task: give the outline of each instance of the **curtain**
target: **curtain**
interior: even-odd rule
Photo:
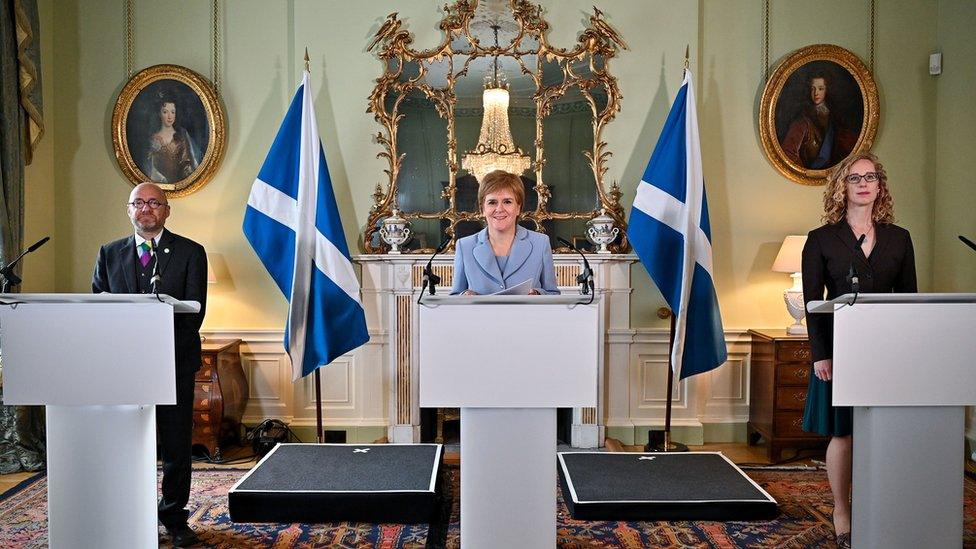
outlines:
[[[41,99],[38,13],[35,0],[0,0],[0,263],[5,264],[19,254],[23,245],[24,169],[30,163],[34,149],[43,134],[43,122],[41,114]],[[45,459],[44,415],[42,407],[31,407],[0,405],[0,473],[5,474],[22,470],[44,469]],[[2,349],[0,349],[0,402],[2,402]]]

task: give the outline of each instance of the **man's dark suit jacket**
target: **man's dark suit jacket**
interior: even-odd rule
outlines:
[[[908,231],[893,224],[876,223],[875,228],[876,241],[869,258],[865,257],[851,227],[843,220],[837,223],[825,225],[810,232],[802,253],[802,277],[805,303],[815,300],[832,299],[853,291],[849,273],[853,261],[859,277],[859,292],[864,293],[917,293],[917,285],[913,245]],[[832,357],[833,314],[806,314],[812,358],[814,362]]]
[[[200,368],[201,346],[199,331],[205,314],[207,282],[207,261],[204,248],[198,243],[164,229],[157,246],[158,270],[161,277],[157,292],[182,300],[198,301],[202,305],[199,313],[174,313],[176,373],[178,377],[191,374]],[[136,267],[135,236],[130,236],[101,246],[92,281],[92,292],[97,293],[139,293]]]

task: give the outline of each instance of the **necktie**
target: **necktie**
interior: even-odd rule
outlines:
[[[148,266],[152,255],[150,246],[147,240],[138,246],[139,259],[140,263],[144,268]]]

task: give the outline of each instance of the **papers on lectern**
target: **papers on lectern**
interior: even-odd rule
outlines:
[[[519,284],[488,295],[529,295],[532,289],[532,281],[528,279]]]

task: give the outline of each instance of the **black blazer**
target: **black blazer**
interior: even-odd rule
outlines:
[[[865,258],[852,229],[845,220],[837,223],[825,225],[809,232],[802,254],[802,272],[804,303],[824,299],[824,289],[827,301],[852,291],[849,272],[853,261],[859,277],[859,292],[864,293],[917,293],[917,285],[913,245],[908,231],[893,224],[875,224],[876,242],[869,258]],[[813,362],[832,357],[833,315],[807,313],[806,317]]]
[[[200,313],[174,314],[175,355],[177,376],[192,374],[200,368],[201,346],[199,331],[205,314],[207,286],[207,261],[204,248],[199,244],[186,238],[164,230],[157,246],[158,270],[161,277],[158,287],[159,293],[168,295],[177,299],[198,301],[201,305]],[[137,280],[135,242],[134,235],[108,243],[100,248],[92,281],[92,293],[139,293]]]

